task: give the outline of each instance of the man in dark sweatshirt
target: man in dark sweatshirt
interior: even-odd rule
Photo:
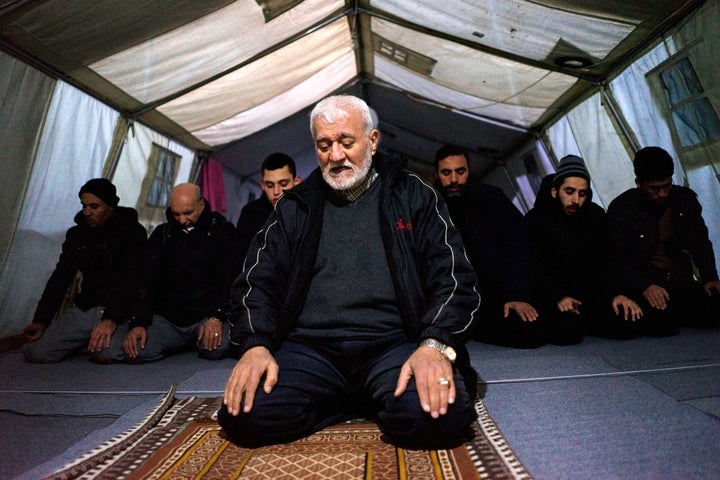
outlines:
[[[555,174],[544,179],[533,208],[525,216],[535,268],[536,291],[540,300],[540,313],[546,328],[548,342],[561,345],[579,343],[586,334],[614,338],[631,338],[638,335],[637,326],[642,314],[641,309],[629,295],[627,285],[623,278],[618,256],[613,244],[605,210],[591,201],[590,176],[581,157],[569,155],[562,159]]]
[[[261,167],[261,186],[263,193],[261,197],[250,202],[243,207],[237,223],[238,255],[241,264],[253,238],[262,227],[270,215],[276,203],[285,191],[298,184],[301,179],[297,174],[294,160],[286,154],[277,152],[269,155],[263,160]]]
[[[124,322],[128,314],[132,293],[144,254],[147,235],[144,227],[138,223],[138,214],[134,209],[120,206],[115,186],[108,179],[96,178],[85,183],[78,193],[83,209],[74,216],[76,224],[67,231],[61,254],[55,269],[47,282],[31,323],[23,331],[27,342],[24,348],[25,359],[30,362],[57,362],[77,353],[88,351],[94,360],[101,361],[109,346],[117,328]],[[82,275],[80,290],[73,298],[73,307],[65,310],[58,318],[53,319],[59,311],[64,299],[78,272]]]
[[[720,327],[720,287],[714,253],[696,193],[691,189],[673,184],[674,162],[668,153],[660,147],[645,147],[636,153],[634,163],[637,186],[619,195],[608,207],[608,215],[616,244],[622,255],[625,276],[639,299],[645,313],[643,324],[644,334],[656,336],[676,335],[680,326]],[[697,268],[697,279],[693,269]]]
[[[483,300],[480,312],[481,321],[476,324],[474,338],[483,342],[518,348],[535,348],[545,343],[543,330],[538,321],[538,313],[534,306],[531,266],[526,232],[522,214],[499,188],[479,182],[471,176],[467,153],[458,147],[451,145],[445,145],[436,152],[435,163],[437,178],[436,187],[442,194],[454,223],[460,232],[471,262],[478,278],[478,282]]]

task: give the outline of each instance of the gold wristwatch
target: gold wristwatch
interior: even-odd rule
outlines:
[[[436,340],[431,338],[427,338],[420,342],[420,346],[424,346],[436,349],[437,350],[444,355],[446,359],[452,363],[454,363],[457,357],[456,352],[451,346],[442,343]]]

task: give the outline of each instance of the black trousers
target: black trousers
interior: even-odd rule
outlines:
[[[524,321],[516,312],[511,310],[508,317],[504,317],[504,304],[483,296],[482,303],[478,315],[478,320],[474,324],[474,331],[473,338],[481,342],[513,348],[536,348],[546,344],[546,336],[545,329],[542,323],[542,318],[532,322]]]
[[[644,314],[642,321],[643,333],[650,336],[668,336],[677,334],[681,327],[720,328],[720,293],[716,292],[709,296],[705,292],[702,285],[698,283],[677,283],[663,284],[670,296],[667,308],[663,310],[654,309],[640,294],[640,304]]]
[[[546,332],[548,343],[559,345],[568,345],[580,343],[586,335],[618,339],[626,339],[635,338],[641,335],[641,325],[639,321],[625,320],[623,312],[617,315],[612,311],[612,299],[602,296],[578,295],[572,297],[583,302],[579,309],[580,313],[568,312],[561,312],[558,308],[556,303],[547,302],[541,308],[540,316]]]
[[[359,417],[374,420],[389,442],[401,447],[427,449],[450,448],[467,441],[471,423],[476,419],[474,400],[475,383],[469,390],[462,375],[455,370],[456,402],[449,406],[447,414],[435,419],[421,409],[413,378],[404,394],[398,398],[393,396],[401,367],[417,347],[415,342],[405,342],[389,348],[360,348],[358,344],[337,344],[311,347],[297,342],[285,341],[274,355],[279,367],[279,381],[270,395],[263,392],[261,383],[256,394],[252,411],[231,416],[223,405],[218,415],[219,423],[234,442],[242,446],[251,447],[289,442],[307,436],[328,426]]]

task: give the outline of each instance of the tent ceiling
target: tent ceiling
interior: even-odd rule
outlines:
[[[0,48],[53,75],[77,86],[122,112],[192,147],[207,150],[221,150],[307,108],[326,95],[356,85],[378,114],[389,143],[397,131],[410,134],[412,141],[390,145],[402,155],[415,156],[413,142],[441,138],[442,122],[456,122],[460,125],[445,132],[451,138],[454,132],[475,136],[464,145],[491,157],[502,157],[518,145],[528,130],[538,127],[611,74],[647,43],[704,2],[689,0],[588,0],[581,2],[566,0],[381,0],[169,0],[119,2],[111,0],[0,0]],[[426,105],[432,105],[432,119],[423,118]]]

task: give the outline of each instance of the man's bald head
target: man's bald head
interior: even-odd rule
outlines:
[[[182,227],[186,229],[195,225],[205,207],[205,203],[201,195],[200,189],[197,185],[189,183],[184,183],[176,186],[172,191],[170,197],[170,209],[172,214],[175,219]]]

